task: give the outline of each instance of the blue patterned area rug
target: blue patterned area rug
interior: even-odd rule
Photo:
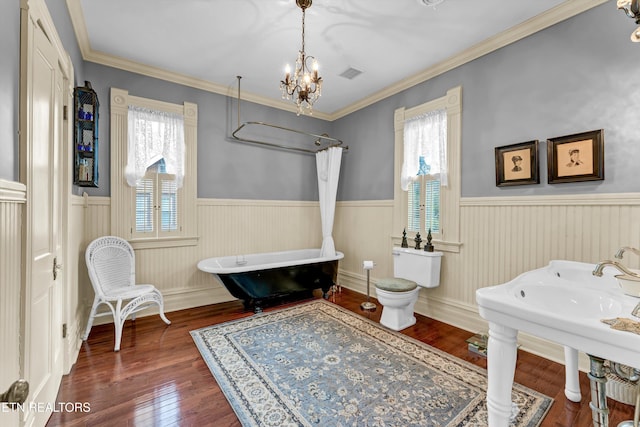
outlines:
[[[194,341],[243,426],[486,426],[486,371],[404,335],[387,329],[376,323],[324,300],[316,300],[297,306],[191,331]],[[515,402],[511,426],[533,427],[539,425],[552,403],[552,399],[515,383],[511,399]]]

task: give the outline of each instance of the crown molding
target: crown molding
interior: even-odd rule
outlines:
[[[237,97],[237,88],[233,86],[225,86],[202,79],[148,65],[91,49],[81,4],[81,0],[66,0],[67,5],[74,30],[82,56],[85,61],[91,62],[159,79],[209,92],[231,97]],[[249,92],[241,91],[241,100],[295,113],[297,112],[296,106],[290,102],[276,100]],[[312,117],[324,120],[331,121],[331,115],[315,110]]]
[[[560,5],[503,32],[483,41],[452,57],[371,95],[332,113],[326,113],[315,110],[312,117],[329,121],[333,121],[359,110],[437,76],[535,33],[604,3],[609,0],[567,0]],[[66,0],[67,5],[83,60],[167,81],[230,97],[237,97],[236,87],[225,86],[201,79],[136,62],[120,57],[93,50],[90,44],[80,0]],[[296,107],[292,103],[269,98],[249,92],[241,91],[241,100],[296,113]]]
[[[398,93],[476,59],[565,20],[607,2],[609,0],[569,0],[545,12],[503,32],[491,37],[452,57],[386,88],[372,95],[362,99],[342,109],[336,111],[331,114],[331,120],[338,119]]]

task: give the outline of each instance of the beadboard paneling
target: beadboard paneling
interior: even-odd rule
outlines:
[[[199,199],[197,206],[198,245],[194,246],[136,250],[136,275],[139,283],[153,283],[163,294],[167,311],[175,310],[226,301],[234,299],[214,277],[197,269],[197,263],[202,259],[216,256],[278,251],[307,248],[320,248],[322,241],[319,206],[317,202],[285,201],[257,201],[214,199]],[[89,197],[87,203],[85,240],[87,244],[96,237],[110,234],[110,198],[100,197]],[[90,290],[88,294],[92,301],[93,295],[87,275],[85,287]]]
[[[372,275],[379,277],[385,277],[393,274],[393,268],[391,252],[392,246],[391,234],[393,207],[393,201],[354,201],[350,202],[337,202],[333,233],[336,249],[344,253],[345,257],[340,265],[340,269],[356,277],[367,278],[363,270],[363,261],[368,260],[374,261],[375,265]]]
[[[461,247],[459,253],[445,252],[442,263],[441,286],[434,289],[422,289],[415,311],[473,332],[486,331],[486,323],[478,315],[475,293],[480,288],[507,282],[523,272],[544,266],[552,259],[564,259],[594,263],[609,258],[622,246],[640,247],[640,193],[568,196],[483,198],[462,198],[461,203]],[[390,234],[399,235],[402,230],[391,230],[392,202],[338,202],[336,212],[336,227],[334,233],[338,250],[345,252],[345,260],[341,265],[341,285],[366,293],[366,284],[361,265],[363,259],[373,259],[377,264],[371,274],[371,283],[393,273],[390,251]],[[520,344],[528,351],[562,362],[563,356],[562,348],[526,334],[520,334]],[[639,268],[640,260],[628,253],[623,262],[631,267]]]
[[[461,246],[459,252],[445,252],[442,264],[441,286],[434,289],[422,289],[415,311],[473,332],[486,330],[486,324],[478,315],[475,295],[476,289],[506,282],[523,272],[544,266],[553,258],[592,262],[611,257],[620,246],[640,247],[640,194],[609,195],[483,198],[462,198],[460,210],[461,219],[460,228]],[[189,247],[137,250],[137,272],[139,280],[155,284],[164,293],[168,311],[229,300],[232,296],[210,275],[198,271],[196,265],[200,259],[216,256],[316,247],[321,245],[320,216],[318,202],[261,201],[198,199],[198,245]],[[371,274],[372,285],[379,278],[393,275],[391,250],[392,236],[400,234],[402,230],[392,230],[393,201],[352,201],[337,203],[333,234],[337,249],[345,254],[339,277],[340,285],[366,293],[366,276],[362,269],[362,260],[372,260],[377,264]],[[109,198],[89,198],[86,214],[86,241],[109,232]],[[521,334],[520,339],[524,349],[562,362],[562,350],[542,340]],[[632,267],[639,267],[640,261],[629,254],[624,262]]]
[[[26,191],[24,185],[8,181],[0,180],[0,313],[2,313],[2,322],[0,322],[0,367],[0,392],[4,392],[13,382],[20,378],[20,362],[21,358],[20,337],[21,323],[20,325],[21,289],[22,217],[24,204],[26,199]],[[0,425],[18,425],[18,414],[0,411]]]

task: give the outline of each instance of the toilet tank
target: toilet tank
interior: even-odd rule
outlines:
[[[442,252],[429,252],[408,248],[394,247],[392,251],[394,266],[394,276],[416,282],[420,287],[431,288],[439,286],[440,282],[440,275]]]

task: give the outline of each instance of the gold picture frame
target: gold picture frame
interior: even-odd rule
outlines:
[[[538,140],[531,141],[504,146],[495,148],[496,180],[496,186],[500,187],[507,186],[534,184],[539,184]]]
[[[553,138],[547,140],[548,180],[549,184],[604,180],[604,131],[602,129]]]

